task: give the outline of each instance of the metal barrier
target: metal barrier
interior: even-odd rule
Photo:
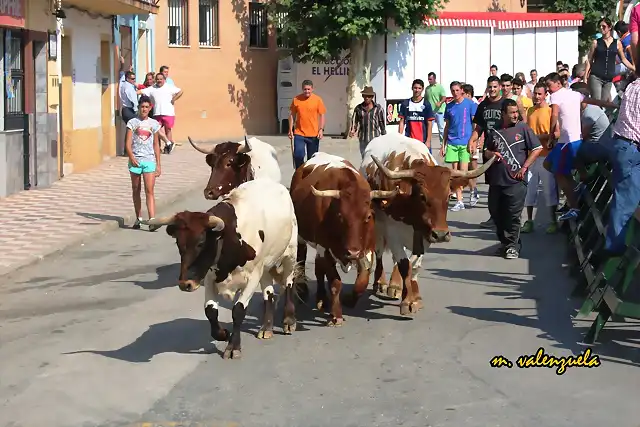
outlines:
[[[640,209],[632,216],[626,237],[627,249],[623,256],[609,259],[601,265],[592,260],[592,255],[604,247],[605,239],[605,227],[608,221],[609,207],[613,193],[613,189],[610,184],[611,168],[607,163],[598,163],[590,168],[586,183],[587,189],[580,203],[580,213],[577,219],[569,222],[570,232],[570,242],[575,250],[577,262],[573,267],[573,273],[578,277],[578,283],[572,295],[587,295],[576,317],[587,316],[594,311],[598,313],[582,342],[589,345],[594,343],[610,317],[618,317],[640,319],[640,304],[625,300],[640,262]]]

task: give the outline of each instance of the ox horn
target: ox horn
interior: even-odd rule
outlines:
[[[208,227],[212,229],[212,231],[221,231],[224,229],[225,225],[224,221],[220,218],[214,215],[209,215]]]
[[[160,218],[156,218],[145,221],[141,221],[141,223],[143,223],[147,225],[156,225],[160,226],[169,225],[173,224],[175,220],[175,215],[171,215],[173,216],[162,217]]]
[[[318,190],[313,186],[311,186],[311,190],[314,195],[318,197],[329,197],[337,199],[341,198],[340,197],[340,190]]]
[[[196,144],[194,143],[190,137],[188,137],[188,141],[189,141],[193,148],[200,152],[204,154],[209,154],[213,153],[213,149],[209,151],[206,150],[200,147]]]
[[[382,164],[382,163],[376,156],[371,156],[372,160],[378,167],[388,178],[392,179],[413,178],[415,174],[415,170],[410,170],[392,171]]]
[[[251,151],[252,149],[252,148],[245,134],[244,141],[244,145],[240,147],[239,146],[238,153],[247,153]]]
[[[470,171],[465,172],[457,170],[451,170],[451,178],[464,178],[471,179],[476,178],[480,176],[486,172],[489,167],[493,164],[496,159],[496,156],[493,156],[492,158],[483,164],[480,168]]]
[[[392,198],[396,196],[399,192],[399,189],[396,187],[397,188],[391,191],[377,190],[373,190],[369,193],[371,194],[371,199],[381,199]]]

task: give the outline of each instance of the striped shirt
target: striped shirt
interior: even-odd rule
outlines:
[[[614,127],[614,133],[618,134],[618,135],[636,142],[640,142],[640,79],[636,79],[633,83],[629,84],[625,91]]]
[[[355,107],[352,119],[352,129],[357,131],[360,143],[368,144],[373,138],[386,134],[384,109],[379,104],[375,104],[368,112],[363,102]]]

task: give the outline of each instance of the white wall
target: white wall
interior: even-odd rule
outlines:
[[[514,32],[513,46],[514,64],[516,64],[517,68],[516,72],[524,72],[526,79],[530,79],[530,71],[536,68],[536,58],[534,54],[536,46],[536,38],[535,29],[515,29]]]
[[[403,33],[395,37],[388,34],[387,41],[387,84],[386,89],[387,99],[399,99],[411,97],[411,84],[414,79],[416,65],[414,58],[414,39],[412,35],[408,33]],[[426,79],[426,75],[421,78]]]
[[[505,73],[512,75],[514,75],[514,61],[513,38],[513,30],[504,30],[494,29],[494,34],[491,43],[491,63],[497,65],[498,69],[498,76]],[[483,71],[487,78],[489,75],[489,70]]]
[[[536,68],[539,76],[547,75],[549,73],[556,71],[557,54],[556,29],[554,28],[536,28],[536,43],[535,50]],[[576,35],[575,48],[577,52],[577,33]]]
[[[490,28],[467,28],[466,33],[466,71],[465,82],[472,85],[476,96],[481,96],[485,89],[491,63],[491,32]]]
[[[67,17],[64,21],[65,34],[70,35],[73,63],[73,119],[74,129],[84,129],[101,127],[101,99],[102,93],[100,52],[101,34],[111,35],[111,20],[103,18],[93,18],[86,14],[73,9],[65,9]]]
[[[578,32],[577,28],[558,28],[556,36],[557,38],[557,57],[556,61],[561,60],[570,66],[570,71],[574,64],[578,63],[579,56],[578,49]]]

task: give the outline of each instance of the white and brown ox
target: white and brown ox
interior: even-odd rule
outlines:
[[[227,194],[233,189],[246,182],[256,179],[269,179],[278,183],[281,183],[281,172],[278,162],[276,150],[273,146],[254,137],[249,139],[245,138],[243,142],[226,142],[217,144],[210,150],[205,150],[188,138],[192,146],[198,151],[206,155],[206,161],[211,169],[210,177],[204,192],[205,199],[214,200]]]
[[[480,168],[473,171],[463,172],[439,166],[424,143],[397,133],[388,133],[372,140],[365,149],[360,169],[367,179],[372,189],[385,191],[399,188],[400,192],[395,198],[376,203],[376,267],[374,277],[374,287],[378,293],[395,298],[402,296],[400,311],[403,315],[417,312],[423,305],[418,286],[418,273],[421,266],[424,252],[433,243],[449,242],[451,237],[447,223],[448,201],[451,188],[467,185],[468,180],[482,175],[496,159],[492,159]],[[393,273],[391,283],[387,285],[382,264],[382,255],[387,248],[391,252],[399,274],[398,282],[394,282]],[[407,257],[406,248],[411,253],[411,257]]]
[[[340,326],[343,321],[340,297],[342,282],[336,268],[337,262],[345,273],[355,262],[358,267],[358,274],[352,294],[343,301],[348,306],[353,306],[368,285],[375,246],[374,220],[371,203],[372,199],[389,198],[396,196],[397,191],[372,191],[366,180],[351,163],[340,157],[318,151],[309,160],[296,170],[292,178],[290,191],[299,224],[298,263],[304,265],[306,260],[307,243],[316,249],[315,272],[317,280],[316,304],[318,309],[330,307],[331,318],[328,323],[329,326]],[[330,301],[326,300],[325,275],[330,286]],[[307,288],[299,283],[299,289]]]
[[[273,337],[274,293],[274,280],[285,289],[285,303],[283,325],[284,332],[290,334],[296,330],[295,307],[293,297],[293,282],[297,273],[296,258],[298,226],[294,208],[288,190],[282,185],[270,180],[254,180],[243,184],[232,191],[206,213],[184,211],[167,218],[152,219],[148,224],[167,225],[166,233],[175,238],[181,259],[179,287],[182,291],[194,292],[204,280],[205,292],[205,314],[211,324],[211,335],[214,340],[228,342],[223,358],[239,358],[241,354],[240,332],[248,304],[257,288],[261,288],[265,304],[263,322],[257,338],[266,339]],[[232,301],[237,293],[241,293],[232,309],[233,329],[231,334],[220,326],[218,319],[219,296]]]

